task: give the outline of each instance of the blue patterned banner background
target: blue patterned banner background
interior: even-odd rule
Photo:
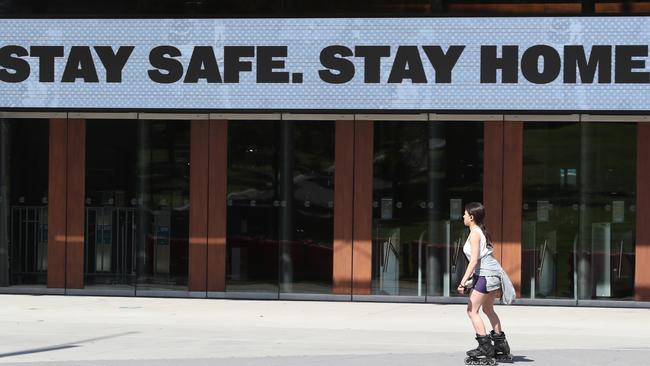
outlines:
[[[650,83],[615,83],[613,53],[612,58],[611,83],[565,83],[561,71],[557,80],[544,84],[534,84],[524,78],[520,68],[518,83],[502,83],[499,71],[496,83],[481,83],[481,45],[518,45],[520,59],[524,50],[534,45],[548,45],[558,50],[560,58],[565,45],[583,45],[587,51],[594,45],[628,45],[647,46],[650,39],[650,17],[506,17],[502,18],[352,18],[328,19],[0,19],[0,47],[16,45],[29,50],[33,46],[64,46],[64,56],[56,58],[53,82],[39,82],[39,59],[31,56],[20,57],[31,65],[29,77],[22,82],[0,82],[0,108],[112,109],[249,110],[362,110],[437,111],[457,110],[470,111],[650,111]],[[161,45],[173,46],[183,54],[177,58],[186,71],[194,46],[212,46],[223,78],[223,46],[286,46],[288,54],[284,59],[284,71],[302,75],[302,83],[257,83],[255,57],[246,59],[252,62],[252,72],[242,72],[238,83],[178,82],[163,84],[152,81],[148,72],[154,68],[149,61],[150,50]],[[381,59],[380,83],[364,83],[364,58],[348,57],[354,63],[355,73],[350,82],[330,85],[319,77],[319,70],[325,69],[320,60],[321,50],[332,45],[342,45],[354,51],[355,46],[385,45],[392,47],[390,56]],[[99,82],[91,83],[78,79],[73,82],[60,82],[71,46],[111,46],[115,48],[128,45],[135,47],[125,66],[119,83],[106,83],[106,72],[96,52],[92,51]],[[398,46],[419,46],[427,82],[415,84],[408,79],[398,83],[387,82]],[[452,83],[435,83],[435,72],[420,47],[435,44],[445,50],[451,45],[466,46],[452,71]],[[638,67],[632,71],[639,73],[650,71],[646,57],[635,57]],[[0,70],[12,74],[11,66],[0,60]]]

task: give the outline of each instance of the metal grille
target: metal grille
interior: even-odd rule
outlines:
[[[47,269],[48,215],[47,206],[11,206],[10,211],[10,261],[12,277],[18,275],[45,273]]]
[[[111,282],[126,283],[136,275],[137,210],[133,208],[107,207],[87,207],[86,211],[85,234],[85,274],[90,275],[96,275],[100,277],[104,275],[109,275]]]

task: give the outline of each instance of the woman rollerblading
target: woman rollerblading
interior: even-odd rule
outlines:
[[[463,217],[464,224],[470,228],[470,234],[463,248],[469,263],[457,290],[460,294],[469,293],[469,299],[467,307],[467,313],[475,330],[478,347],[467,352],[466,365],[495,365],[498,360],[508,361],[512,359],[509,346],[502,331],[500,320],[494,309],[493,305],[499,289],[502,288],[503,302],[509,305],[514,299],[514,289],[507,276],[492,253],[492,245],[489,234],[484,224],[485,212],[483,205],[477,202],[473,202],[466,205]],[[493,330],[487,335],[484,323],[479,314],[480,308],[489,319]]]

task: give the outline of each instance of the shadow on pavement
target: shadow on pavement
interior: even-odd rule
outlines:
[[[4,358],[9,357],[36,353],[47,352],[79,347],[82,344],[87,343],[129,335],[136,334],[140,332],[125,332],[116,334],[82,340],[74,342],[70,342],[52,346],[35,348],[24,350],[0,354],[0,358]]]
[[[534,362],[534,360],[532,359],[528,359],[527,356],[513,356],[512,363],[521,362]]]

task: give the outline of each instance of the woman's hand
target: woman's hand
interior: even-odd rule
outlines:
[[[464,294],[465,289],[464,286],[460,285],[457,288],[457,292],[460,294]]]

